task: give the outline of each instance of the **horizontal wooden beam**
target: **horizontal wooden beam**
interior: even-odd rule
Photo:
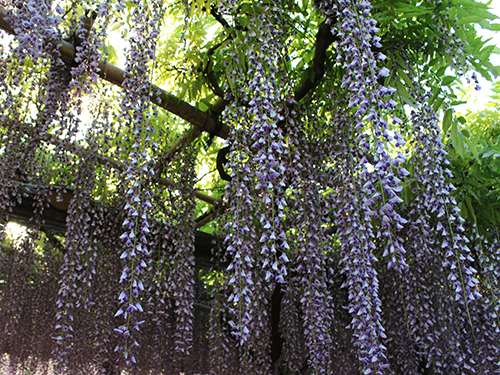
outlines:
[[[47,188],[31,184],[17,182],[13,182],[16,186],[16,195],[12,197],[12,211],[8,212],[8,221],[14,222],[31,228],[34,224],[33,218],[36,217],[40,221],[42,230],[53,232],[64,236],[66,232],[66,227],[67,209],[71,200],[73,199],[73,193],[69,191],[62,194],[57,194],[55,190],[50,190]],[[195,266],[199,268],[210,268],[215,266],[212,257],[212,248],[216,247],[213,243],[215,237],[209,234],[195,230]],[[41,215],[34,213],[34,209],[39,201],[38,196],[42,196],[49,205],[45,207]]]
[[[61,140],[56,136],[52,134],[45,134],[44,141],[55,146],[62,146],[67,151],[84,157],[90,154],[88,150],[74,142]],[[123,162],[101,154],[97,152],[92,152],[92,156],[101,164],[110,166],[121,172],[125,171],[128,167]],[[194,196],[198,199],[213,205],[217,205],[220,203],[218,199],[198,190],[194,190]],[[169,188],[175,187],[175,184],[170,180],[160,176],[158,179],[159,184]],[[33,130],[31,126],[27,124],[16,123],[15,125],[24,131],[28,133],[32,132]],[[8,122],[6,126],[9,126]]]
[[[224,139],[227,139],[229,132],[229,127],[223,123],[219,123],[217,116],[220,114],[216,110],[214,115],[209,111],[205,112],[198,109],[186,102],[178,98],[155,85],[151,84],[151,103],[152,103],[187,121],[199,130],[208,132]],[[125,71],[103,60],[99,60],[99,76],[103,79],[115,85],[121,86],[125,78]],[[59,50],[62,59],[66,62],[72,62],[75,57],[75,49],[73,45],[61,39],[51,42],[59,45]],[[12,35],[16,35],[15,28],[11,24],[9,20],[15,19],[15,16],[10,16],[5,9],[0,8],[0,28]]]

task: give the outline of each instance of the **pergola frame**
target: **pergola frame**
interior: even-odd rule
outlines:
[[[203,131],[223,139],[227,139],[230,132],[228,125],[220,121],[221,113],[230,102],[220,94],[218,100],[206,111],[202,111],[169,93],[156,85],[150,84],[152,96],[151,102],[188,122],[192,127],[185,133],[169,148],[168,153],[173,156],[183,145],[195,140]],[[294,99],[298,102],[303,99],[317,87],[324,76],[326,69],[326,50],[336,40],[336,36],[332,35],[330,26],[323,22],[319,27],[316,37],[314,56],[311,67],[313,73],[312,77],[305,80],[294,92]],[[281,347],[279,331],[279,320],[283,293],[278,283],[271,297],[271,357],[274,367],[281,355]],[[41,218],[46,230],[64,234],[67,211],[58,209],[54,206],[56,201],[51,199],[56,193],[45,188],[41,188],[51,205],[44,210]],[[199,231],[195,231],[195,267],[210,268],[215,265],[212,257],[213,241],[214,237]],[[14,221],[23,224],[28,224],[33,215],[34,193],[29,185],[25,184],[20,187],[24,191],[25,197],[21,204],[14,204],[9,217]],[[125,71],[101,59],[98,63],[100,78],[110,83],[121,86],[124,81]],[[69,64],[74,60],[76,52],[74,46],[63,39],[52,41],[58,48],[62,60]],[[15,35],[15,15],[9,13],[4,9],[0,8],[0,28],[9,34]],[[119,170],[123,170],[125,166],[122,162],[103,156],[97,156],[98,162],[110,165]],[[215,206],[215,211],[220,202],[216,199],[199,191],[195,191],[195,197]],[[228,27],[228,23],[213,10],[212,15],[224,27]],[[63,141],[53,136],[47,135],[47,142],[58,145]],[[161,185],[172,186],[171,182],[165,179],[160,179]],[[72,148],[85,153],[81,146],[72,144]],[[202,218],[203,223],[212,219],[212,215],[206,218]],[[70,200],[73,193],[68,192]],[[231,34],[227,39],[232,39]]]

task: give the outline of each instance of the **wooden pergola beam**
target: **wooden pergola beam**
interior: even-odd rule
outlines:
[[[69,203],[73,197],[73,193],[70,191],[59,194],[54,190],[30,184],[17,182],[11,182],[16,185],[17,195],[12,197],[12,211],[8,212],[8,221],[14,222],[26,226],[31,227],[38,221],[32,221],[36,216],[40,221],[42,231],[47,231],[62,235],[66,234],[66,226],[67,210]],[[212,248],[216,247],[213,243],[215,237],[209,234],[199,231],[194,231],[195,239],[195,266],[199,268],[205,268],[209,269],[215,266],[212,254]],[[34,209],[37,205],[40,199],[42,199],[50,205],[44,208],[42,214],[35,213]],[[35,198],[42,196],[43,198]],[[21,197],[19,201],[17,197]]]
[[[181,137],[181,141],[190,141],[204,131],[208,132],[223,139],[227,139],[229,135],[229,127],[217,119],[229,102],[221,98],[212,106],[212,110],[202,111],[151,83],[151,102],[156,105],[185,120],[193,126],[196,131],[190,131]],[[294,92],[295,101],[301,101],[309,92],[313,91],[323,78],[325,73],[326,50],[338,37],[332,34],[330,25],[324,22],[320,25],[316,35],[314,60],[311,66],[314,76],[305,80]],[[121,86],[124,80],[125,71],[103,60],[99,60],[99,76],[109,82]],[[75,56],[75,49],[73,45],[63,40],[54,41],[59,44],[59,51],[63,60],[67,62],[72,62]],[[0,28],[12,35],[16,34],[14,29],[7,19],[7,11],[0,7]],[[168,152],[176,152],[182,143],[177,141]]]
[[[198,109],[186,102],[167,92],[156,85],[150,84],[152,93],[151,102],[156,105],[185,120],[201,132],[205,131],[227,140],[229,133],[229,126],[219,122],[217,117],[220,113],[216,111],[213,115],[210,111],[205,112]],[[125,71],[103,60],[99,60],[99,76],[103,79],[115,85],[121,86],[125,78]],[[75,49],[73,45],[61,39],[51,42],[59,45],[59,50],[62,59],[66,62],[70,62],[74,60],[75,56]],[[9,21],[8,18],[12,18],[5,9],[0,8],[0,28],[12,35],[16,35],[15,28]],[[213,106],[218,109],[221,105],[217,103]]]

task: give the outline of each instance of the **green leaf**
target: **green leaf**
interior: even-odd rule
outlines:
[[[491,156],[494,158],[499,157],[500,157],[500,153],[494,150],[486,152],[482,156],[482,158],[487,158]]]
[[[482,21],[484,19],[480,16],[472,15],[463,18],[459,18],[456,23],[458,25],[467,24],[478,23]]]
[[[480,161],[479,154],[477,149],[473,142],[470,139],[466,138],[465,137],[465,142],[467,145],[472,154],[476,159],[479,163]]]
[[[116,64],[118,58],[117,53],[114,47],[109,43],[108,44],[106,48],[108,59],[108,61],[112,64]]]
[[[441,97],[439,98],[434,102],[433,109],[435,112],[439,112],[438,111],[442,105],[444,101],[444,99],[445,98]]]
[[[243,3],[240,7],[240,14],[245,13],[250,13],[250,11],[253,7],[251,3]]]
[[[463,137],[460,133],[456,122],[454,122],[451,128],[451,138],[453,146],[457,153],[463,158],[465,157],[465,151]]]
[[[238,16],[238,21],[240,25],[244,28],[245,28],[249,25],[250,21],[249,17],[245,16]]]
[[[414,101],[412,97],[400,80],[396,80],[397,90],[401,97],[402,96],[408,103],[412,103]]]
[[[246,38],[242,31],[240,30],[236,30],[236,34],[239,40],[243,43],[245,43],[246,39]]]
[[[445,76],[442,81],[442,85],[444,86],[448,86],[449,85],[457,79],[456,77],[452,76]]]
[[[452,110],[450,107],[445,113],[443,119],[443,124],[442,128],[443,130],[443,134],[446,134],[448,131],[451,124],[453,111]]]
[[[468,103],[468,101],[464,100],[466,101],[453,101],[449,104],[452,106],[455,106]]]
[[[471,216],[474,223],[477,223],[476,217],[474,211],[471,201],[470,197],[466,195],[465,197],[466,207],[467,205],[467,210],[470,215]]]
[[[304,82],[308,80],[308,79],[312,81],[313,81],[314,77],[314,70],[311,68],[313,67],[308,67],[308,68],[304,70],[302,74],[302,78],[301,81]]]
[[[484,19],[494,20],[498,17],[494,14],[485,9],[480,9],[476,8],[474,12],[475,14],[476,15]]]
[[[445,72],[447,68],[448,67],[443,67],[439,68],[436,72],[436,76],[442,76]],[[432,62],[429,64],[434,65],[434,63]]]
[[[432,105],[437,98],[441,92],[442,91],[441,87],[434,87],[432,91],[433,92],[433,96],[429,99],[428,103],[432,106]]]
[[[490,23],[489,25],[491,30],[494,31],[500,31],[500,24],[492,24]]]
[[[414,86],[412,82],[409,77],[402,69],[399,68],[397,69],[399,77],[403,79],[408,86],[409,88],[414,89]]]
[[[454,19],[457,13],[457,8],[455,7],[451,7],[449,11],[449,19],[452,20]]]

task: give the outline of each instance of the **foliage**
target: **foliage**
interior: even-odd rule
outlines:
[[[453,114],[451,108],[446,111],[443,122],[443,131],[449,150],[449,156],[454,177],[451,181],[457,190],[453,194],[458,200],[462,215],[471,224],[478,227],[482,234],[498,226],[498,218],[499,181],[500,133],[498,129],[498,120],[499,116],[498,107],[498,82],[492,87],[495,94],[491,97],[492,101],[482,110],[475,112],[468,111],[465,115]]]
[[[9,371],[50,370],[52,361],[59,372],[113,374],[123,369],[131,373],[294,374],[418,374],[495,373],[500,371],[499,322],[499,165],[498,98],[482,113],[455,114],[453,106],[461,102],[460,79],[477,84],[477,73],[492,81],[500,72],[488,59],[497,50],[477,36],[476,25],[498,31],[500,27],[487,5],[473,0],[340,0],[252,2],[242,0],[165,2],[161,1],[78,1],[1,1],[0,27],[8,33],[0,47],[0,206],[5,221],[12,219],[31,224],[29,235],[19,243],[5,242],[0,264],[0,347]]]

